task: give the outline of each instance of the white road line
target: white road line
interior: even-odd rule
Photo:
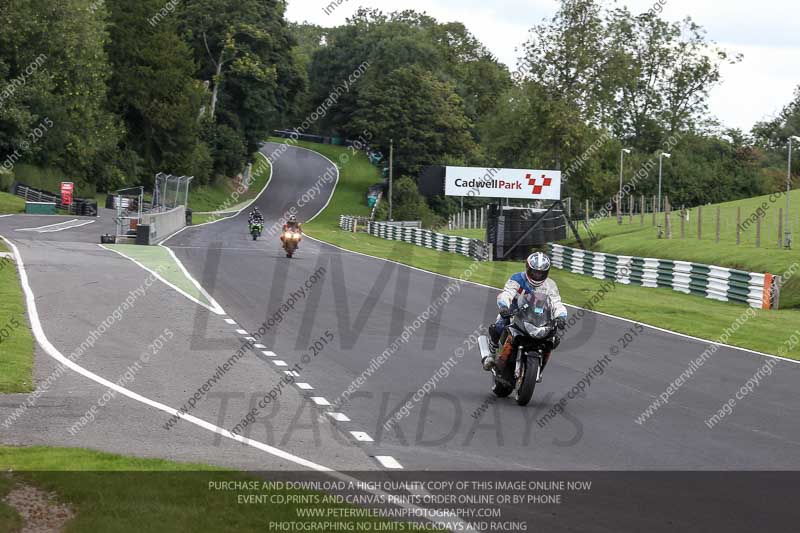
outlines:
[[[270,351],[262,351],[262,354],[268,357],[276,357],[276,355],[274,352]]]
[[[330,406],[331,404],[323,397],[312,397],[311,399],[316,405],[321,406]]]
[[[73,229],[91,224],[95,223],[97,220],[91,220],[82,223],[64,227],[51,229],[48,230],[38,231],[38,233],[47,233],[58,232],[66,230]]]
[[[296,456],[285,451],[251,439],[242,437],[222,428],[166,405],[152,400],[118,385],[82,367],[63,355],[47,338],[40,320],[35,296],[31,288],[22,257],[17,247],[10,240],[0,236],[14,252],[17,262],[19,274],[26,301],[31,328],[38,343],[47,354],[60,363],[87,378],[103,386],[111,389],[138,402],[152,407],[172,416],[176,416],[192,424],[235,441],[242,443],[298,465],[314,470],[324,472],[336,472],[332,469]]]
[[[294,371],[284,371],[286,375],[292,376],[295,377],[299,377],[300,375],[298,372]]]
[[[312,390],[315,388],[314,387],[307,383],[296,383],[297,387],[301,389],[302,390]]]
[[[254,342],[256,341],[255,337],[245,337],[245,340]]]
[[[150,273],[160,281],[190,300],[218,315],[227,315],[217,302],[212,299],[208,300],[214,304],[210,306],[194,297],[170,282],[153,270],[136,260],[120,251],[109,248],[99,243],[98,246],[108,251],[115,253],[132,262],[141,268]]]
[[[248,331],[241,329],[237,329],[236,332],[241,335],[248,335],[249,333]]]
[[[800,364],[800,360],[782,357],[745,348],[735,346],[693,336],[669,330],[648,324],[643,322],[601,312],[594,310],[584,309],[585,312],[599,315],[633,324],[639,324],[650,329],[692,340],[708,345],[713,345],[756,355],[780,360],[796,364]],[[412,266],[392,260],[370,255],[360,252],[354,251],[317,239],[307,234],[304,236],[323,245],[338,249],[345,252],[395,264],[406,268],[455,281],[460,281],[464,283],[484,288],[501,291],[501,288],[496,287],[476,282],[453,277]],[[581,307],[565,303],[566,306],[575,309],[582,309]]]
[[[254,344],[254,347],[258,349],[264,349],[267,347],[261,344]]]
[[[227,323],[230,325],[237,325],[237,323],[233,320],[229,318],[226,318],[225,321]]]
[[[395,459],[391,456],[375,456],[375,458],[380,464],[386,468],[391,469],[403,469],[403,466]]]
[[[56,227],[72,223],[72,222],[76,222],[80,219],[71,219],[73,220],[64,221],[57,223],[32,228],[28,228],[18,229],[15,231],[34,231],[38,232],[40,230]]]
[[[350,431],[351,434],[357,441],[362,442],[372,442],[375,440],[365,432],[357,431]]]
[[[285,367],[289,365],[284,361],[282,360],[274,360],[273,363],[277,366],[281,367]]]
[[[333,412],[329,412],[328,415],[331,416],[334,420],[342,422],[348,422],[352,420],[344,414],[343,413]]]
[[[5,215],[0,215],[0,218],[4,218],[13,216],[13,214],[3,214]]]

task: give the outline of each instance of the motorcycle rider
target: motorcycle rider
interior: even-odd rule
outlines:
[[[290,215],[286,223],[284,224],[282,233],[280,238],[281,242],[284,242],[284,235],[287,231],[291,231],[299,233],[302,235],[302,226],[298,221],[296,215]]]
[[[497,304],[500,310],[496,323],[488,327],[492,354],[482,360],[485,371],[491,371],[497,362],[497,355],[502,334],[510,323],[512,311],[517,307],[516,297],[520,294],[530,294],[537,289],[541,290],[549,296],[553,311],[556,316],[556,325],[559,330],[564,330],[566,325],[567,310],[562,302],[557,285],[549,276],[551,265],[551,260],[545,253],[537,252],[532,254],[527,258],[525,271],[514,274],[507,282],[503,290],[497,297]],[[560,344],[559,336],[553,336],[550,349],[543,352],[542,372],[546,365],[553,350]]]
[[[254,224],[259,224],[264,225],[264,219],[262,214],[257,206],[255,206],[249,215],[248,223],[251,227]]]

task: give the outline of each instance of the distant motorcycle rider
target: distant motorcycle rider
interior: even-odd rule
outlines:
[[[296,215],[290,215],[286,222],[283,226],[283,229],[281,234],[280,239],[282,243],[285,241],[284,234],[288,231],[296,232],[302,234],[302,226],[298,221]]]
[[[291,215],[288,219],[286,223],[283,227],[284,232],[288,231],[292,231],[302,233],[302,226],[298,221],[295,215]]]
[[[567,310],[562,302],[557,285],[549,276],[551,265],[551,260],[545,253],[537,252],[532,254],[527,258],[525,271],[514,274],[507,282],[503,290],[497,297],[497,304],[500,310],[496,323],[488,327],[492,354],[483,359],[483,368],[489,372],[497,363],[497,353],[502,335],[510,323],[512,313],[517,306],[516,297],[520,294],[528,294],[538,290],[542,291],[548,295],[556,317],[556,325],[559,330],[564,330],[566,325]],[[551,347],[543,353],[544,357],[542,365],[542,371],[547,363],[552,352],[560,343],[560,339],[555,335],[551,341]]]
[[[252,209],[249,215],[249,222],[248,220],[249,225],[259,224],[264,225],[264,219],[262,214],[257,206]]]

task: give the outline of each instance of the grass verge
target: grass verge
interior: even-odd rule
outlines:
[[[27,322],[24,300],[14,261],[8,258],[0,257],[0,393],[14,393],[31,392],[32,388],[32,376],[34,349],[33,337]]]
[[[252,183],[246,192],[239,192],[233,181],[227,180],[220,184],[192,188],[190,192],[189,207],[194,211],[202,213],[231,210],[237,205],[240,209],[242,203],[252,200],[259,194],[268,183],[271,175],[270,166],[265,157],[259,154],[254,155]]]
[[[345,163],[340,163],[340,182],[328,207],[322,215],[304,227],[310,236],[344,248],[461,279],[473,261],[463,256],[438,252],[406,243],[386,240],[364,234],[355,234],[339,230],[338,225],[339,214],[366,215],[370,211],[363,200],[368,186],[379,180],[378,171],[358,155]],[[680,293],[664,288],[652,289],[620,284],[594,307],[599,311],[701,338],[715,340],[734,322],[749,310],[745,306],[715,301]],[[779,311],[756,311],[756,316],[750,319],[729,338],[728,344],[769,353],[777,353],[787,338],[800,328],[800,310],[788,309]],[[559,285],[563,299],[571,305],[585,306],[600,289],[604,281],[555,269],[552,275]],[[483,263],[473,274],[470,280],[500,289],[511,274],[519,270],[519,264],[506,262]],[[303,142],[303,146],[316,150],[335,161],[340,161],[341,154],[350,150],[340,147]],[[800,360],[800,346],[788,351],[788,356]]]
[[[154,272],[158,272],[161,277],[190,296],[210,306],[212,305],[195,284],[186,275],[166,248],[161,246],[142,246],[126,244],[117,244],[113,245],[103,245],[109,249],[117,252],[128,258],[136,261]]]
[[[0,446],[0,470],[13,472],[10,478],[0,476],[0,498],[17,483],[25,483],[56,494],[59,500],[70,505],[77,514],[66,527],[67,533],[94,531],[122,533],[190,532],[200,529],[217,532],[270,531],[269,522],[290,522],[304,521],[295,512],[299,505],[261,504],[240,504],[238,495],[322,496],[323,494],[305,491],[231,490],[212,490],[213,482],[250,481],[266,481],[250,475],[199,464],[187,464],[155,459],[140,459],[86,450],[42,447],[18,448]],[[21,524],[14,511],[0,502],[0,531],[15,531]],[[345,524],[361,523],[360,531],[378,531],[377,525],[389,523],[371,519],[329,517],[326,522]],[[313,508],[332,509],[354,509],[350,506],[331,503],[314,503]]]
[[[698,209],[689,209],[689,221],[685,223],[685,238],[681,239],[681,221],[678,213],[673,211],[670,221],[672,232],[672,239],[658,239],[652,216],[646,216],[642,225],[641,216],[623,217],[623,224],[619,226],[615,216],[596,220],[591,227],[599,239],[594,249],[605,253],[697,262],[761,273],[768,272],[779,275],[789,270],[793,264],[800,260],[797,250],[786,250],[778,247],[779,216],[786,200],[785,195],[775,198],[768,195],[713,205],[703,206],[700,239],[698,239]],[[781,296],[781,306],[785,308],[800,308],[800,276],[794,276],[783,288]],[[790,218],[790,224],[794,230],[796,244],[800,233],[800,207],[800,189],[791,192],[790,200],[795,209]],[[755,248],[756,222],[745,222],[759,210],[763,215],[761,233],[761,247]],[[736,245],[737,210],[740,210],[740,220],[743,228],[740,245]],[[716,241],[716,218],[717,206],[720,211],[720,242]]]
[[[0,192],[0,214],[9,214],[24,213],[25,209],[25,201],[21,198],[4,192]]]

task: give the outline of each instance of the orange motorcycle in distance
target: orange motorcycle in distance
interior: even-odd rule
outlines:
[[[302,239],[302,236],[300,232],[292,229],[287,229],[283,234],[281,238],[283,243],[283,247],[286,253],[287,258],[292,258],[294,254],[298,248],[299,244]]]

